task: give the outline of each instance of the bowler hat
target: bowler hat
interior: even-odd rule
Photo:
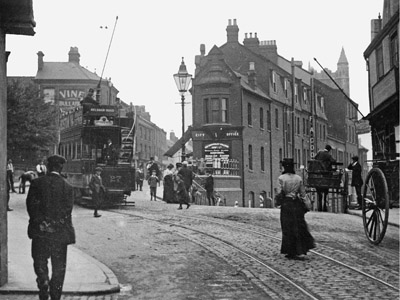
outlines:
[[[329,151],[333,149],[332,148],[329,144],[325,146],[325,149]]]
[[[359,157],[357,156],[353,156],[352,158],[353,160],[358,161],[359,159]]]
[[[49,157],[48,158],[47,160],[49,165],[61,165],[65,163],[66,163],[66,159],[62,156],[58,155],[53,155]]]
[[[178,162],[177,164],[176,162],[176,166],[177,168],[182,166],[182,163]]]

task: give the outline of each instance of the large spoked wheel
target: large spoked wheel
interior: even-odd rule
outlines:
[[[387,183],[383,173],[379,168],[374,168],[369,171],[367,176],[364,188],[362,206],[362,214],[365,233],[370,242],[377,245],[381,242],[385,234],[388,222],[389,212],[389,197]]]

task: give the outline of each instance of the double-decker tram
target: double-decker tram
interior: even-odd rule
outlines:
[[[64,156],[67,160],[63,172],[76,191],[76,202],[84,205],[91,206],[91,198],[89,188],[89,183],[97,167],[102,167],[101,178],[106,189],[103,206],[108,207],[123,204],[128,204],[127,197],[135,188],[135,169],[132,162],[134,135],[134,112],[125,112],[122,117],[117,105],[93,105],[85,104],[60,117],[60,133],[59,154]]]

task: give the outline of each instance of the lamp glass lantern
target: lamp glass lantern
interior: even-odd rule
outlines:
[[[190,84],[192,77],[192,75],[187,72],[186,66],[184,62],[184,58],[182,56],[182,61],[180,66],[179,69],[178,73],[174,74],[173,76],[177,87],[182,97],[185,93],[186,93]]]

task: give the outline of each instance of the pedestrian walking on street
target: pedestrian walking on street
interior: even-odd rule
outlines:
[[[7,182],[9,183],[11,190],[11,192],[16,193],[14,186],[14,167],[11,159],[8,159],[7,168],[6,166],[7,173],[6,171]]]
[[[208,201],[210,207],[211,205],[215,206],[214,189],[214,180],[212,174],[210,170],[207,170],[206,172],[207,176],[205,180],[205,188]]]
[[[362,168],[359,162],[359,157],[357,156],[353,156],[352,159],[352,164],[351,162],[347,168],[347,169],[352,170],[352,177],[351,186],[354,186],[356,191],[357,197],[358,206],[357,209],[361,209],[362,207],[362,196],[361,191],[363,183],[362,174]]]
[[[173,164],[169,164],[164,172],[163,177],[163,200],[168,203],[175,203],[175,194],[174,189],[173,174],[174,176],[173,169],[174,168]]]
[[[176,178],[177,186],[177,196],[179,203],[178,211],[182,209],[182,205],[185,204],[187,205],[187,210],[190,206],[189,201],[189,195],[185,186],[184,179],[183,181],[183,177],[181,174],[177,174]]]
[[[47,300],[50,296],[52,300],[59,300],[61,297],[64,281],[66,269],[67,249],[67,245],[75,243],[75,233],[71,218],[74,201],[74,193],[73,188],[60,173],[66,161],[64,157],[57,155],[53,155],[48,158],[48,174],[32,181],[26,201],[27,209],[29,216],[28,236],[32,240],[31,253],[33,260],[34,270],[37,277],[37,284],[39,291],[39,300]],[[51,258],[52,271],[51,279],[49,278],[48,261]]]
[[[310,233],[304,217],[306,211],[302,202],[301,197],[305,197],[305,189],[301,177],[295,173],[293,159],[286,158],[281,162],[284,169],[283,173],[278,177],[278,192],[283,194],[283,198],[281,208],[280,217],[282,232],[281,254],[285,254],[288,259],[305,259],[299,255],[306,255],[309,250],[315,247],[314,239]]]
[[[188,163],[187,161],[183,161],[182,163],[182,167],[178,172],[178,174],[182,175],[182,176],[186,190],[189,196],[189,200],[191,197],[190,192],[191,194],[191,189],[194,177],[194,174],[191,169],[188,168]]]
[[[94,203],[95,206],[94,211],[94,217],[99,218],[97,217],[101,217],[101,216],[98,212],[103,201],[104,195],[106,191],[106,189],[103,184],[102,181],[101,175],[102,169],[101,167],[96,167],[95,172],[95,174],[93,175],[89,184],[89,187],[92,194],[92,199]]]
[[[156,170],[153,170],[151,176],[149,177],[148,182],[150,189],[150,194],[151,198],[150,201],[154,200],[153,199],[153,197],[155,202],[156,200],[157,186],[159,182],[159,180],[157,176],[156,175]]]

